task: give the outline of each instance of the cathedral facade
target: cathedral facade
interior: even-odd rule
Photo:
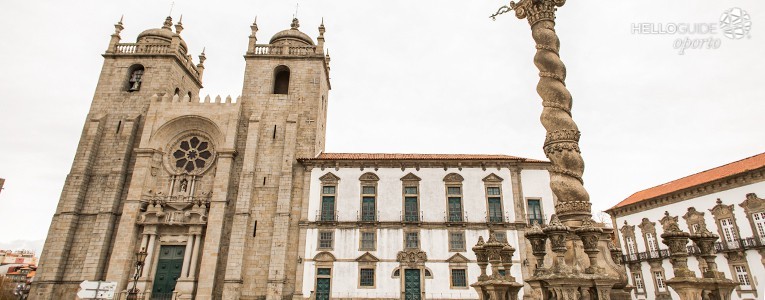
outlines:
[[[490,232],[514,246],[519,254],[511,271],[519,280],[534,272],[526,257],[532,257],[522,233],[532,222],[545,223],[555,204],[549,187],[548,162],[505,155],[368,154],[324,153],[329,84],[330,58],[324,51],[324,24],[320,26],[316,41],[301,31],[296,18],[289,29],[278,32],[266,43],[257,43],[257,25],[253,23],[245,59],[244,85],[241,98],[199,98],[204,70],[204,52],[195,65],[181,36],[183,25],[167,18],[162,27],[141,32],[134,43],[121,42],[122,23],[117,23],[104,56],[104,64],[73,163],[50,228],[31,295],[33,299],[74,299],[82,280],[117,282],[118,298],[135,288],[140,299],[471,299],[479,297],[469,286],[480,275],[470,246]]]

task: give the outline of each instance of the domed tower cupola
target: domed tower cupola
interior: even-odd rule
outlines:
[[[172,19],[169,15],[165,20],[162,27],[158,28],[148,29],[140,33],[137,38],[137,43],[142,44],[171,44],[174,36],[179,38],[179,44],[182,49],[183,53],[186,53],[188,48],[185,42],[180,36],[180,30],[177,30],[177,33],[172,31]],[[176,27],[182,30],[181,20]]]
[[[290,29],[284,30],[277,33],[270,39],[270,44],[275,45],[293,45],[297,46],[302,45],[314,45],[313,40],[306,34],[298,30],[299,26],[299,22],[297,18],[293,18]]]

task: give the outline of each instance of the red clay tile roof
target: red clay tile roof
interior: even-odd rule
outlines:
[[[303,158],[300,160],[509,160],[529,162],[547,162],[545,161],[525,158],[507,155],[483,154],[409,154],[387,153],[322,153],[314,158]]]
[[[665,195],[688,188],[694,187],[720,179],[765,167],[765,153],[761,153],[744,159],[711,169],[688,176],[644,190],[635,193],[630,196],[610,209],[615,209],[646,200]]]

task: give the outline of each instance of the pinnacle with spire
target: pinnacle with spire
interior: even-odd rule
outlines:
[[[162,29],[171,30],[172,23],[172,19],[171,16],[167,16],[163,24]]]
[[[291,25],[291,29],[298,30],[299,26],[299,20],[297,18],[293,18]]]
[[[182,19],[183,15],[181,15],[179,19],[179,20],[175,26],[176,32],[176,34],[181,34],[181,33],[184,28],[182,24]]]

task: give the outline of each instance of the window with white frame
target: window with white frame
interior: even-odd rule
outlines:
[[[645,293],[645,289],[642,277],[640,273],[633,273],[633,277],[637,293]]]
[[[360,250],[370,251],[374,251],[376,247],[376,232],[374,231],[362,231],[361,233]]]
[[[629,236],[625,238],[627,244],[627,248],[628,254],[634,255],[635,253],[636,255],[636,249],[634,239],[631,237]]]
[[[410,231],[412,232],[406,232],[405,235],[405,247],[408,249],[415,249],[419,248],[419,232],[415,231]]]
[[[658,248],[656,239],[654,234],[649,232],[645,234],[646,241],[648,245],[647,246],[649,247],[647,247],[650,252],[654,252],[658,251]]]
[[[321,249],[329,250],[333,248],[333,231],[320,231],[319,234],[319,239],[318,248]]]
[[[465,251],[466,247],[465,238],[465,233],[461,231],[451,231],[453,232],[449,232],[449,250],[452,251]]]
[[[752,214],[752,218],[758,235],[760,236],[760,240],[761,240],[765,239],[765,212],[760,212]]]
[[[747,290],[751,289],[751,286],[749,277],[746,266],[742,265],[735,265],[734,268],[736,274],[736,278],[737,278],[740,284],[739,287],[742,289]]]
[[[730,245],[734,243],[735,243],[738,238],[736,233],[735,230],[733,222],[731,218],[720,219],[721,228],[723,232],[725,241]]]
[[[664,277],[662,272],[654,272],[654,276],[656,283],[657,291],[661,293],[667,292],[666,285],[664,281]]]

